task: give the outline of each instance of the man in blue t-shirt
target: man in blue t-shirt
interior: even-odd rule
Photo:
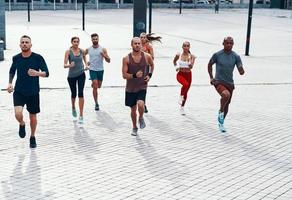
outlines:
[[[236,65],[240,75],[244,75],[244,70],[242,66],[242,62],[240,56],[232,50],[234,42],[232,37],[225,37],[223,43],[224,49],[214,53],[210,60],[208,64],[208,71],[211,85],[213,85],[221,97],[220,102],[220,107],[218,117],[219,127],[222,132],[226,131],[224,127],[224,120],[228,112],[228,108],[231,101],[232,94],[234,89],[233,72]],[[216,64],[216,68],[215,79],[213,76],[213,72],[212,67],[215,62]]]
[[[39,97],[40,86],[39,85],[39,77],[49,77],[49,72],[46,63],[42,56],[31,51],[31,37],[25,35],[20,38],[20,44],[21,52],[13,57],[13,61],[9,73],[9,82],[7,90],[10,94],[13,90],[12,82],[17,70],[17,77],[14,90],[13,97],[15,116],[19,124],[19,137],[24,138],[26,134],[25,127],[25,123],[23,120],[23,108],[25,104],[29,114],[31,131],[30,144],[30,148],[36,148],[36,143],[35,134],[37,123],[37,118],[36,114],[40,112]]]

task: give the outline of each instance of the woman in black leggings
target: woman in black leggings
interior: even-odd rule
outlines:
[[[71,41],[72,46],[65,53],[64,64],[64,68],[69,68],[68,77],[67,79],[70,87],[71,92],[72,114],[74,118],[77,118],[77,114],[75,106],[75,101],[77,94],[77,85],[78,87],[79,109],[79,123],[82,124],[83,122],[83,117],[84,97],[83,93],[85,82],[86,77],[84,72],[87,68],[87,65],[84,69],[85,64],[84,66],[83,62],[87,64],[86,57],[83,50],[79,48],[79,43],[80,41],[78,37],[73,37],[72,36]]]

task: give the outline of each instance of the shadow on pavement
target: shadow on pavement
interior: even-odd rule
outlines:
[[[18,160],[11,176],[10,177],[10,181],[2,181],[2,189],[4,193],[5,198],[8,200],[37,199],[53,199],[53,192],[47,192],[43,194],[41,186],[41,167],[37,164],[38,160],[36,150],[31,150],[30,156],[29,158],[29,162],[25,171],[25,172],[22,171],[23,165],[25,159],[25,155],[21,153],[18,157]],[[19,193],[20,190],[23,193]]]
[[[98,145],[94,140],[93,137],[92,139],[86,130],[85,130],[83,126],[78,126],[78,123],[75,121],[73,122],[74,126],[75,133],[74,136],[74,140],[76,144],[75,153],[78,155],[84,155],[86,159],[90,161],[94,161],[95,159],[95,155],[99,152]]]

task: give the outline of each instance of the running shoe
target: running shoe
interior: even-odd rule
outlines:
[[[148,110],[145,104],[144,109],[144,113],[148,113]]]
[[[77,123],[81,124],[84,124],[84,120],[82,116],[79,117],[79,122]]]
[[[75,119],[77,116],[77,114],[76,109],[72,109],[72,115]]]
[[[219,111],[218,116],[218,121],[220,124],[224,124],[224,112]]]
[[[99,111],[99,104],[97,102],[95,106],[95,111]]]
[[[37,144],[36,143],[36,138],[33,136],[31,136],[30,139],[30,148],[36,148]]]
[[[185,115],[185,111],[183,106],[181,106],[180,109],[180,113],[181,115]]]
[[[20,138],[24,138],[26,136],[25,125],[26,124],[22,125],[19,125],[19,136]]]
[[[138,128],[133,128],[132,131],[131,135],[133,136],[137,136]]]
[[[222,133],[226,132],[226,130],[224,126],[224,124],[220,124],[219,122],[218,127],[219,125],[219,129]]]
[[[145,118],[140,118],[139,121],[139,125],[140,129],[144,129],[146,126],[144,119]]]
[[[180,95],[182,96],[179,96],[179,100],[178,101],[179,105],[182,105],[184,100],[184,96]]]

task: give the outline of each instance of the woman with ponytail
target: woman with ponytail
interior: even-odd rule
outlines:
[[[161,42],[161,37],[159,36],[152,36],[155,34],[153,33],[146,34],[145,32],[142,32],[140,35],[141,42],[142,46],[142,51],[151,55],[151,56],[154,61],[154,53],[153,48],[151,43],[154,41],[158,41]],[[148,113],[148,110],[145,103],[144,112],[147,113]]]

